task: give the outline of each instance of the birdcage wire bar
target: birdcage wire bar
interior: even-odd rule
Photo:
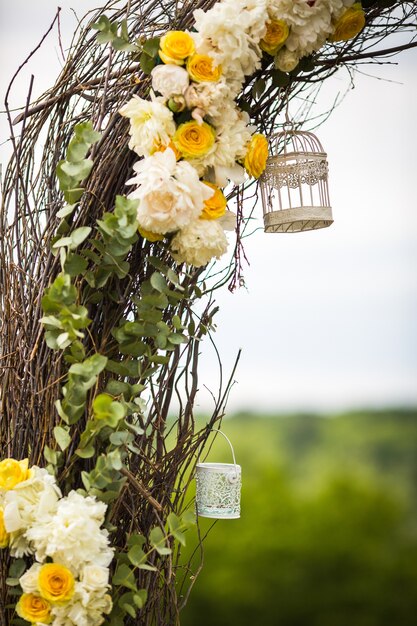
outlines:
[[[260,181],[261,194],[264,216],[265,232],[298,232],[318,229],[330,226],[333,222],[328,185],[328,169],[327,156],[319,140],[313,133],[294,130],[292,124],[286,124],[282,132],[277,133],[269,138],[270,153],[265,170]]]

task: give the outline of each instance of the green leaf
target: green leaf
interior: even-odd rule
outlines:
[[[143,44],[143,51],[147,53],[150,57],[156,57],[158,53],[160,45],[160,38],[158,37],[154,37],[149,39]]]
[[[284,72],[278,69],[274,69],[271,73],[272,81],[274,86],[277,87],[284,87],[288,85],[290,80],[289,75]]]
[[[112,580],[112,584],[118,586],[122,586],[131,589],[136,592],[137,588],[133,571],[131,570],[129,566],[125,564],[120,564],[117,568]]]
[[[83,448],[78,448],[75,452],[77,456],[84,459],[93,457],[95,453],[95,449],[93,445],[91,444]]]
[[[146,562],[147,558],[145,553],[140,545],[133,545],[129,550],[127,554],[130,561],[135,567],[138,567]]]
[[[49,446],[44,446],[44,456],[47,462],[53,465],[56,465],[57,461],[57,453],[54,449],[53,451]]]
[[[74,162],[64,161],[61,165],[61,172],[63,172],[70,178],[80,181],[84,180],[90,173],[93,166],[93,161],[90,159],[83,159],[82,161]]]
[[[145,74],[149,75],[154,67],[155,67],[156,62],[154,58],[146,53],[147,52],[142,52],[142,53],[139,58],[140,67]]]
[[[133,598],[136,605],[139,609],[142,609],[146,602],[148,597],[148,591],[145,589],[140,589],[134,594]]]
[[[163,532],[160,527],[156,527],[151,530],[149,537],[149,540],[151,544],[160,555],[167,555],[172,553],[171,549],[166,546],[166,538]]]
[[[75,204],[67,204],[59,211],[56,214],[58,218],[62,218],[67,217],[67,216],[72,214],[77,206],[76,202]]]
[[[168,287],[165,278],[159,272],[155,272],[151,275],[150,282],[153,288],[157,291],[161,292],[165,292],[166,291]]]
[[[130,547],[137,545],[141,547],[146,543],[146,538],[142,535],[136,534],[137,533],[130,535],[130,536],[127,541],[127,545]]]
[[[54,432],[54,436],[58,444],[62,451],[66,450],[70,444],[71,442],[71,437],[67,429],[64,428],[60,426],[56,426],[53,431]]]
[[[13,560],[10,566],[8,574],[11,578],[20,578],[25,571],[26,569],[26,563],[24,559],[20,558]]]
[[[265,90],[266,82],[264,78],[259,78],[254,84],[252,90],[253,95],[257,98],[259,98]]]
[[[80,245],[90,234],[92,229],[90,228],[92,227],[81,227],[76,229],[70,234],[71,242],[70,249],[74,249]]]
[[[84,258],[79,255],[75,254],[69,254],[65,262],[64,267],[64,271],[68,273],[69,275],[73,277],[83,273],[86,269],[88,265],[88,261]]]

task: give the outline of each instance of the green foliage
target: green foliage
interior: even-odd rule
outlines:
[[[112,580],[112,585],[115,590],[114,595],[117,599],[110,617],[110,624],[114,625],[123,623],[123,618],[128,615],[135,619],[138,611],[145,605],[147,598],[147,589],[138,589],[136,575],[138,570],[147,571],[158,571],[158,559],[171,558],[172,549],[169,542],[176,538],[181,544],[185,546],[185,531],[189,530],[195,523],[195,516],[188,511],[180,518],[173,513],[168,516],[168,531],[164,531],[160,526],[154,527],[150,532],[148,540],[141,534],[132,534],[127,541],[127,553],[118,553],[116,570]]]
[[[66,159],[59,162],[56,171],[58,179],[66,201],[69,205],[65,207],[64,216],[68,215],[75,209],[76,205],[83,193],[83,188],[79,186],[83,180],[88,177],[93,165],[92,160],[85,158],[91,147],[91,146],[101,138],[101,134],[94,130],[91,121],[87,121],[74,126],[74,134],[69,144],[66,155]]]
[[[417,412],[362,413],[333,418],[302,415],[282,419],[244,415],[226,421],[223,426],[234,443],[237,459],[243,467],[242,516],[241,520],[218,522],[205,543],[204,567],[182,617],[183,625],[249,626],[254,624],[290,626],[348,626],[354,623],[363,626],[389,626],[394,622],[403,626],[414,626],[417,607],[417,572],[415,566],[417,554],[416,500]],[[215,448],[219,459],[227,458],[229,451],[220,441]],[[200,531],[203,535],[212,521],[200,518]]]
[[[126,20],[122,20],[119,24],[115,22],[111,22],[107,16],[101,15],[99,20],[91,25],[92,28],[98,31],[96,39],[98,44],[105,44],[110,43],[114,49],[118,51],[133,52],[137,51],[137,45],[134,43],[130,43],[129,38],[127,22]]]

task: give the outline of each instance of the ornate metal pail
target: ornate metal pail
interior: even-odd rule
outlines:
[[[226,435],[219,430],[213,432],[219,433],[226,439],[230,446],[234,463],[207,463],[198,462],[196,466],[196,509],[197,515],[203,517],[223,519],[236,519],[240,517],[241,472],[241,467],[237,465],[232,444]]]

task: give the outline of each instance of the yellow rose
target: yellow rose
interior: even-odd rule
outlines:
[[[269,55],[274,56],[283,45],[289,36],[289,26],[282,20],[270,19],[266,25],[266,33],[264,37],[260,42],[261,49],[269,54]]]
[[[201,219],[212,220],[217,219],[223,215],[224,215],[226,210],[227,200],[223,193],[221,189],[215,185],[206,181],[202,182],[214,190],[214,194],[207,200],[205,200],[203,210],[200,216]]]
[[[30,593],[24,593],[20,598],[15,610],[19,616],[25,620],[31,623],[49,624],[51,622],[50,605],[48,601],[38,595]]]
[[[6,530],[4,522],[4,512],[3,507],[0,507],[0,548],[4,548],[8,546],[9,540],[9,535]]]
[[[166,64],[170,64],[183,65],[186,58],[194,54],[195,50],[194,41],[190,34],[183,31],[169,31],[160,39],[160,44],[159,55],[162,61]]]
[[[139,227],[138,230],[141,236],[151,242],[153,242],[160,241],[164,239],[164,235],[157,233],[152,232],[143,228]]]
[[[54,563],[49,563],[42,566],[39,571],[38,584],[41,596],[52,604],[64,604],[70,600],[74,593],[74,577],[70,570],[64,566]]]
[[[333,33],[329,38],[330,42],[346,41],[356,36],[364,28],[366,21],[365,14],[360,3],[356,3],[346,10],[335,24]]]
[[[259,178],[265,169],[268,156],[268,143],[265,136],[261,134],[254,134],[252,137],[247,149],[247,152],[244,159],[244,167],[249,175],[255,178]]]
[[[17,461],[11,458],[7,458],[0,462],[0,489],[9,490],[13,489],[18,484],[26,480],[30,475],[30,470],[28,470],[28,459]]]
[[[213,60],[210,56],[203,54],[195,54],[187,60],[186,68],[191,79],[196,82],[215,82],[219,80],[222,73],[222,69],[220,65],[215,66]]]
[[[215,131],[210,125],[204,122],[200,124],[196,121],[190,121],[180,125],[174,135],[173,140],[175,146],[182,156],[186,158],[196,158],[201,157],[207,154],[213,146],[215,141]]]

